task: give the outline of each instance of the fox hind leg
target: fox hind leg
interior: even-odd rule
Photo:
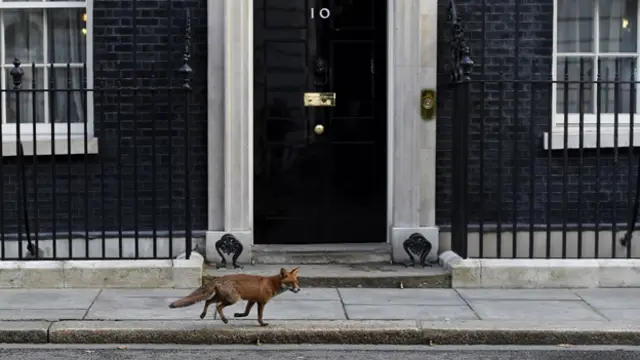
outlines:
[[[226,325],[228,322],[227,318],[223,315],[223,309],[228,306],[235,304],[236,302],[240,300],[240,295],[235,291],[229,291],[231,292],[221,293],[218,301],[216,302],[218,303],[216,308],[220,318]]]
[[[221,320],[226,324],[228,323],[228,320],[223,313],[223,309],[228,306],[233,305],[236,301],[231,302],[227,301],[223,301],[219,303],[218,303],[216,309],[217,307],[217,311]]]
[[[216,303],[220,301],[217,294],[215,296],[210,299],[206,300],[202,313],[200,315],[200,319],[204,319],[208,311],[208,307],[212,304]]]

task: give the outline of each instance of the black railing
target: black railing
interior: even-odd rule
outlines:
[[[0,259],[171,259],[183,251],[189,259],[193,246],[193,237],[204,235],[193,231],[191,186],[192,152],[193,145],[190,140],[192,95],[190,58],[191,34],[190,14],[187,9],[184,52],[176,73],[158,78],[155,61],[140,62],[134,59],[135,67],[143,68],[148,76],[141,76],[134,70],[132,78],[116,79],[105,74],[123,69],[119,64],[105,66],[100,61],[92,71],[87,65],[67,64],[63,68],[53,64],[43,67],[34,64],[24,65],[17,58],[7,77],[10,87],[0,90],[2,101],[0,136],[3,141],[0,153]]]
[[[640,143],[634,129],[638,127],[638,80],[635,62],[620,58],[593,58],[567,57],[554,59],[557,77],[552,78],[550,66],[539,66],[531,59],[520,60],[518,34],[514,40],[513,58],[504,59],[503,73],[485,74],[484,56],[479,71],[472,72],[473,63],[456,8],[454,4],[449,8],[451,29],[450,99],[451,141],[451,238],[453,250],[465,257],[500,258],[640,258],[640,245],[632,239],[638,220],[640,160],[635,150]],[[473,47],[486,53],[483,40]],[[519,29],[519,12],[516,4],[516,17],[514,29]],[[545,57],[541,62],[550,63]]]
[[[453,107],[452,138],[452,167],[451,176],[452,180],[451,235],[452,247],[459,252],[461,256],[466,256],[467,219],[466,194],[465,190],[467,179],[467,160],[466,137],[468,136],[467,127],[459,118],[464,118],[469,111],[468,104],[465,97],[470,79],[471,72],[474,64],[470,56],[470,50],[465,40],[463,24],[454,1],[450,0],[448,10],[448,19],[451,23],[450,36],[451,61],[449,65],[450,82],[452,86],[452,93],[455,98],[455,103]]]

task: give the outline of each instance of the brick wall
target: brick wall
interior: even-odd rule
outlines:
[[[498,223],[498,209],[502,210],[502,223],[535,224],[561,224],[564,215],[569,224],[584,223],[627,223],[629,201],[635,190],[629,191],[629,165],[634,182],[637,170],[635,162],[629,162],[628,148],[620,148],[616,162],[613,149],[602,149],[600,156],[600,177],[595,176],[597,172],[595,150],[585,150],[582,164],[577,150],[569,150],[568,165],[565,169],[563,151],[552,151],[549,172],[549,152],[543,149],[543,133],[549,131],[550,103],[549,85],[522,85],[518,94],[517,110],[519,117],[515,117],[516,98],[511,83],[505,87],[503,112],[499,114],[500,93],[496,84],[487,84],[483,93],[480,84],[472,86],[472,119],[469,132],[469,222],[477,225],[482,218],[486,224]],[[550,79],[553,30],[553,0],[520,1],[520,31],[516,32],[516,0],[486,0],[486,9],[480,0],[457,0],[459,13],[462,17],[475,66],[472,77],[485,80],[514,79],[517,63],[520,78]],[[445,225],[450,223],[451,197],[451,136],[452,94],[447,88],[447,66],[450,58],[449,37],[450,23],[447,18],[448,0],[440,0],[439,33],[439,104],[437,156],[437,223]],[[498,147],[503,146],[503,180],[501,185],[498,180]],[[532,171],[534,188],[533,215],[530,211],[530,192]],[[484,179],[481,190],[480,164],[484,160]],[[480,122],[484,118],[484,141],[482,141]],[[563,187],[563,173],[567,174],[567,187]],[[547,220],[546,206],[549,202],[551,209]],[[500,119],[504,126],[501,136],[499,130]],[[530,138],[529,130],[533,130],[533,144]],[[563,198],[563,191],[567,192],[567,203]],[[481,141],[485,147],[481,158]],[[499,201],[499,192],[503,193],[503,201]],[[550,179],[551,192],[546,191]],[[533,170],[530,166],[533,153]]]
[[[67,232],[70,221],[72,230],[82,233],[87,228],[91,231],[115,231],[119,228],[131,232],[137,224],[140,231],[152,230],[153,197],[152,178],[157,180],[157,202],[155,206],[158,230],[168,230],[170,220],[175,231],[185,231],[184,175],[185,169],[185,117],[184,94],[180,91],[149,91],[150,85],[169,86],[168,73],[173,72],[174,84],[179,85],[179,69],[184,48],[185,9],[191,9],[192,40],[190,65],[193,69],[192,82],[194,93],[190,103],[189,152],[191,169],[192,225],[194,230],[206,230],[207,189],[206,178],[206,67],[207,61],[206,0],[172,0],[173,11],[169,12],[168,1],[137,1],[137,37],[134,41],[132,0],[94,0],[94,51],[96,87],[114,88],[119,80],[122,86],[133,86],[132,78],[135,68],[144,88],[136,94],[123,92],[119,98],[113,90],[95,93],[95,136],[99,137],[100,154],[89,155],[55,156],[54,163],[56,184],[52,185],[52,156],[25,157],[30,214],[32,231],[51,232],[55,221],[58,232]],[[2,190],[4,198],[3,233],[16,233],[18,220],[17,203],[19,193],[16,163],[16,157],[3,159]],[[155,135],[157,171],[152,173],[153,122],[157,130]],[[168,186],[170,158],[173,171],[173,186],[170,192]],[[134,168],[137,168],[137,210],[134,188]],[[173,214],[168,214],[169,193],[172,197]],[[118,201],[118,182],[122,182],[122,199]],[[122,224],[118,222],[117,211],[122,209]],[[54,214],[52,208],[54,193],[56,209]],[[170,134],[173,138],[173,146],[169,146]],[[33,201],[37,189],[38,203]],[[136,63],[132,54],[136,50]],[[37,178],[37,188],[32,180]],[[35,229],[36,219],[40,229]],[[137,121],[137,133],[133,128]],[[118,121],[121,129],[118,136]],[[134,143],[134,132],[138,137]],[[149,80],[153,74],[156,80]]]

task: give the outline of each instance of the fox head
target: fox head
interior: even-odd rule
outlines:
[[[294,293],[300,292],[300,288],[298,282],[298,276],[300,269],[299,267],[288,271],[283,268],[280,270],[281,284],[281,288],[283,291],[288,290]]]

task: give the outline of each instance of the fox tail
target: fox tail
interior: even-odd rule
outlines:
[[[206,300],[210,298],[215,293],[215,288],[211,288],[202,286],[191,293],[187,296],[179,300],[175,301],[169,305],[169,308],[178,308],[190,306],[198,302]]]

